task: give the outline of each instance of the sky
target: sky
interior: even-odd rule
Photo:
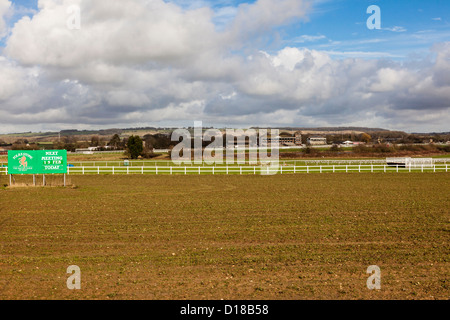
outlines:
[[[249,1],[227,0],[165,0],[26,0],[20,1],[0,0],[0,133],[141,127],[176,127],[193,126],[194,121],[202,121],[205,127],[285,127],[364,126],[411,132],[450,132],[450,0],[318,0],[257,0]],[[367,9],[374,5],[378,7],[380,13]],[[368,27],[379,20],[379,28]]]

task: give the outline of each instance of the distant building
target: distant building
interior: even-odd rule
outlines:
[[[307,144],[310,145],[326,145],[327,143],[327,139],[324,137],[311,137],[307,138]]]
[[[301,132],[296,132],[294,135],[295,140],[295,144],[298,145],[302,145],[302,139]]]
[[[363,145],[366,143],[364,142],[358,141],[352,142],[354,141],[345,141],[341,143],[344,145]]]
[[[97,146],[96,147],[92,147],[84,148],[75,149],[75,152],[90,152],[97,151],[103,147]],[[112,147],[106,146],[102,148],[109,149]]]
[[[302,144],[301,135],[299,132],[295,132],[294,136],[279,136],[264,138],[261,142],[268,144],[274,143],[278,143],[280,145],[300,145]]]

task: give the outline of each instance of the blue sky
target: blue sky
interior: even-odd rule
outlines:
[[[429,54],[430,47],[437,42],[448,41],[450,37],[450,1],[446,0],[320,0],[314,2],[306,20],[296,21],[286,26],[279,27],[278,32],[282,40],[275,41],[268,49],[275,51],[285,46],[300,47],[326,51],[336,58],[354,56],[372,58],[390,57],[396,59],[402,59],[412,56]],[[244,3],[254,3],[255,1],[221,0],[203,0],[197,1],[181,0],[165,1],[177,4],[186,9],[208,6],[218,12],[226,8],[235,8]],[[27,12],[20,11],[8,21],[11,27],[24,14],[32,16],[32,10],[37,11],[37,0],[12,0],[15,7],[31,9]],[[366,26],[366,22],[370,15],[365,12],[370,5],[380,6],[382,30],[369,30]],[[0,43],[5,46],[5,38]]]
[[[296,30],[290,27],[289,33],[291,40],[297,31],[299,35],[310,35],[324,38],[304,44],[309,47],[317,49],[344,52],[356,51],[383,52],[393,56],[405,57],[413,53],[425,54],[433,43],[450,39],[450,1],[442,0],[427,1],[419,0],[386,0],[382,1],[366,0],[336,0],[332,1],[324,1],[315,6],[308,22],[298,25]],[[369,30],[365,24],[370,15],[365,12],[370,5],[378,5],[381,10],[381,30]]]
[[[382,53],[395,58],[405,58],[413,54],[428,54],[431,46],[437,42],[450,40],[450,1],[446,0],[344,0],[324,0],[322,1],[315,1],[307,21],[301,21],[280,31],[284,37],[283,45],[302,46],[314,49],[335,52],[338,57],[340,52],[345,53],[341,56],[358,55],[358,52]],[[378,5],[381,10],[381,30],[369,30],[366,25],[366,21],[371,15],[366,13],[369,5]],[[385,56],[381,53],[378,57]]]

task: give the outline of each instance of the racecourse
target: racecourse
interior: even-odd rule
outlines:
[[[7,187],[8,176],[0,175],[0,299],[447,299],[449,295],[449,174],[444,172],[413,172],[404,174],[376,172],[347,173],[338,172],[321,174],[233,175],[68,175],[69,187]],[[368,290],[366,268],[375,264],[381,268],[381,290]],[[68,276],[65,269],[75,264],[81,269],[81,290],[69,290],[66,283]],[[49,182],[61,176],[48,176]],[[16,176],[17,180],[30,178],[25,176]]]
[[[128,161],[70,161],[67,172],[69,175],[104,174],[151,174],[160,175],[162,174],[173,175],[181,174],[186,175],[196,174],[217,175],[223,174],[230,175],[234,174],[243,175],[254,175],[258,174],[262,175],[285,174],[310,173],[335,173],[339,172],[354,173],[369,172],[374,173],[381,172],[385,173],[396,172],[449,172],[450,163],[447,158],[438,159],[433,159],[433,164],[418,165],[412,166],[393,166],[387,165],[385,159],[355,159],[351,160],[347,159],[323,160],[283,160],[266,164],[260,162],[252,164],[248,162],[226,164],[228,163],[212,164],[204,162],[200,164],[191,163],[175,163],[171,161],[144,161],[140,160]],[[3,163],[0,167],[0,175],[8,175],[7,163]]]

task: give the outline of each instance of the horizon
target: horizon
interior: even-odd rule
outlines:
[[[428,133],[449,132],[450,114],[450,22],[448,18],[450,2],[441,1],[335,0],[260,0],[256,1],[224,0],[171,0],[126,0],[114,4],[106,0],[87,2],[83,0],[0,0],[0,134],[35,132],[56,132],[66,130],[102,130],[115,128],[164,127],[176,128],[193,126],[195,121],[202,121],[205,127],[226,128],[262,127],[271,128],[357,127],[378,128],[409,133]],[[373,4],[380,9],[380,14],[369,10]]]
[[[400,132],[408,134],[422,134],[426,135],[441,134],[449,134],[450,131],[413,132],[409,132],[401,130],[393,130],[381,128],[335,126],[337,127],[294,127],[296,126],[278,127],[275,126],[271,127],[233,127],[235,128],[227,127],[203,126],[203,130],[209,129],[209,128],[221,130],[232,129],[241,129],[245,130],[250,129],[264,129],[273,130],[275,129],[280,130],[295,131],[293,130],[302,131],[336,132],[354,131],[370,133],[373,132]],[[143,131],[153,129],[157,131],[164,130],[193,129],[193,126],[179,127],[165,127],[163,126],[159,127],[150,126],[146,127],[131,127],[95,129],[84,129],[80,130],[75,128],[56,131],[48,130],[50,131],[28,131],[16,132],[0,133],[0,136],[9,135],[37,134],[60,134],[64,132],[79,132],[81,135],[84,132],[93,132],[112,131],[116,130],[121,131]]]

